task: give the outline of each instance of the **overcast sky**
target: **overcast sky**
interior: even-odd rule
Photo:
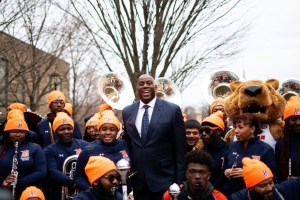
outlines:
[[[241,77],[244,69],[245,71],[246,80],[255,79],[265,80],[269,78],[276,78],[282,82],[291,78],[300,80],[300,0],[290,0],[286,1],[272,0],[252,0],[251,5],[255,1],[253,9],[253,24],[251,30],[247,34],[245,38],[245,42],[240,44],[243,50],[243,51],[237,58],[229,60],[228,66],[224,66],[226,70],[232,71]],[[190,105],[195,106],[199,106],[206,95],[207,93],[208,82],[202,77],[198,80],[194,81],[189,88],[184,91],[182,95],[183,101],[183,107]],[[199,92],[199,85],[201,85],[203,89]],[[211,71],[209,75],[213,73]],[[188,95],[192,93],[194,95]]]

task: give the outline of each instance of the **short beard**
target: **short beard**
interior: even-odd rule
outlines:
[[[114,194],[110,189],[108,192],[108,188],[103,187],[102,183],[100,181],[99,184],[97,186],[93,186],[99,191],[99,193],[106,197],[113,197],[114,195]]]
[[[249,191],[251,195],[252,199],[259,200],[269,200],[273,199],[273,195],[271,199],[265,199],[264,196],[259,193],[258,193],[254,190],[250,189]]]

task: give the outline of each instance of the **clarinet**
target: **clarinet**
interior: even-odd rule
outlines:
[[[14,200],[15,198],[15,191],[17,182],[18,174],[17,168],[18,162],[17,158],[18,152],[18,141],[16,141],[14,145],[15,149],[15,153],[13,157],[12,166],[11,174],[13,174],[15,178],[15,181],[11,184],[12,188],[12,199]]]

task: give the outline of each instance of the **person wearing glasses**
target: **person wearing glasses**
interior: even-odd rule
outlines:
[[[55,90],[57,91],[53,91],[48,94],[48,106],[50,110],[50,112],[51,113],[47,114],[47,117],[43,119],[38,123],[36,127],[36,131],[38,139],[38,142],[41,146],[43,148],[50,144],[54,143],[57,138],[57,137],[54,133],[52,127],[53,121],[56,116],[57,112],[64,112],[65,102],[66,104],[65,96],[62,92]],[[74,133],[73,137],[75,138],[82,139],[81,133],[78,125],[76,126],[75,124],[74,129]]]
[[[204,148],[203,149],[211,155],[213,159],[210,181],[214,186],[214,188],[220,190],[223,184],[224,184],[225,178],[223,171],[223,169],[225,153],[228,143],[225,142],[222,138],[225,128],[225,124],[223,120],[223,112],[219,111],[218,111],[203,119],[202,123],[201,124],[201,137],[204,144]]]
[[[243,178],[242,160],[244,157],[248,157],[259,160],[263,162],[272,170],[273,174],[275,174],[276,170],[274,150],[270,145],[264,142],[259,140],[260,139],[256,136],[262,133],[261,127],[259,121],[256,116],[250,113],[246,113],[239,115],[235,116],[233,120],[233,124],[235,128],[235,133],[237,140],[229,144],[225,154],[224,163],[224,173],[227,178],[226,182],[222,188],[223,193],[228,196],[232,193],[246,187]]]
[[[212,165],[213,161],[211,156],[207,152],[195,150],[196,151],[191,151],[186,154],[185,159],[186,174],[187,180],[184,184],[180,186],[180,192],[177,198],[179,200],[196,200],[200,199],[219,200],[223,200],[227,199],[226,196],[219,191],[214,188],[210,181]],[[169,190],[164,193],[163,200],[169,200],[173,199],[171,195]]]
[[[91,156],[88,160],[87,164],[84,169],[91,187],[85,191],[78,194],[78,195],[74,196],[73,200],[123,200],[122,194],[118,192],[118,188],[121,181],[121,176],[118,172],[114,162],[107,158],[102,156]]]

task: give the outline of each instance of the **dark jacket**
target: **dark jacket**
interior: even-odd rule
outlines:
[[[229,169],[227,168],[232,168],[233,165],[237,154],[239,155],[237,159],[237,164],[236,168],[242,168],[242,160],[244,157],[248,157],[258,159],[263,162],[270,168],[274,175],[276,174],[276,169],[274,151],[272,147],[266,143],[261,141],[260,141],[258,137],[255,137],[250,139],[246,148],[244,148],[244,144],[243,143],[238,141],[230,143],[226,151],[226,155],[224,161],[224,170]],[[243,180],[243,178],[234,178],[236,179],[227,180],[227,181],[224,185],[221,190],[224,194],[228,196],[232,193],[240,190],[244,188],[245,188],[245,184]]]
[[[37,125],[36,130],[38,141],[38,142],[41,146],[43,148],[47,146],[53,142],[51,142],[49,122],[51,123],[51,127],[53,122],[52,120],[51,120],[49,115],[47,115],[47,117],[40,121]],[[73,120],[74,122],[74,126],[73,137],[78,139],[82,139],[82,137],[79,126],[77,122]],[[53,136],[55,141],[57,138],[56,134],[53,131]]]
[[[274,197],[274,200],[293,200],[300,199],[300,177],[296,178],[298,179],[293,180],[289,180],[276,185],[275,186],[276,189],[275,189],[273,193]],[[255,198],[251,198],[252,196],[251,192],[247,189],[243,189],[237,192],[236,192],[229,196],[228,200],[250,200]]]
[[[117,139],[117,140],[110,144],[106,144],[101,141],[101,140],[91,143],[87,146],[84,149],[79,156],[77,161],[76,170],[76,175],[75,180],[76,184],[81,190],[85,190],[89,188],[90,187],[90,183],[89,183],[84,169],[87,163],[90,156],[96,156],[100,155],[106,157],[110,159],[115,163],[116,163],[123,158],[130,160],[129,159],[129,151],[128,146],[126,141],[119,139]]]
[[[25,142],[19,145],[17,158],[18,162],[17,167],[18,175],[18,179],[16,189],[16,199],[19,199],[20,194],[26,187],[31,186],[39,186],[44,180],[46,178],[47,170],[46,158],[41,147],[37,144],[29,142]],[[15,148],[11,143],[8,147],[4,156],[0,161],[0,182],[2,186],[2,183],[11,172],[12,168],[12,160],[15,153]],[[2,149],[2,145],[0,145],[0,149]]]
[[[226,150],[228,143],[227,143],[223,141],[219,143],[214,143],[210,145],[206,145],[203,150],[204,150],[210,154],[212,156],[213,160],[213,165],[212,165],[210,181],[213,185],[215,189],[220,190],[222,187],[226,179],[224,173],[223,164],[224,166],[224,159]]]
[[[171,184],[176,183],[180,185],[185,178],[184,156],[186,153],[186,143],[185,128],[182,113],[180,107],[175,104],[156,98],[156,100],[145,141],[142,140],[135,124],[140,102],[134,103],[124,108],[122,113],[124,124],[124,132],[123,137],[128,141],[130,149],[131,157],[132,171],[138,171],[133,178],[133,191],[140,191],[146,183],[151,192],[159,192],[167,190]]]
[[[71,143],[67,145],[63,144],[58,140],[55,143],[51,144],[44,148],[44,152],[46,156],[48,169],[47,190],[45,190],[46,199],[49,200],[54,199],[52,200],[60,199],[61,197],[62,186],[70,187],[74,186],[74,181],[68,175],[63,173],[63,164],[66,159],[70,156],[74,155],[78,155],[84,147],[88,145],[89,143],[83,140],[79,139],[73,139]],[[68,173],[71,169],[67,169]]]
[[[117,192],[115,194],[112,198],[106,197],[103,196],[99,191],[94,188],[91,188],[85,191],[80,193],[73,198],[73,200],[123,200],[122,194]]]

